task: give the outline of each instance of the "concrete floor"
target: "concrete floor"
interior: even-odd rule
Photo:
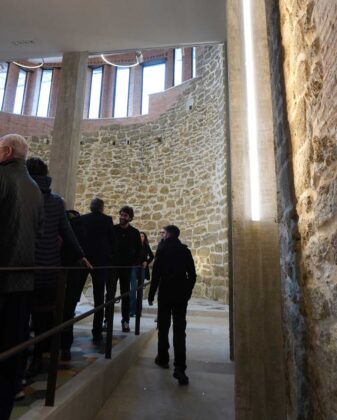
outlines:
[[[156,354],[157,338],[156,333],[143,350],[135,364],[128,370],[111,396],[97,416],[96,420],[109,420],[113,419],[124,420],[176,420],[180,419],[189,420],[229,420],[234,419],[234,365],[229,359],[228,326],[228,314],[224,305],[209,301],[193,299],[191,303],[191,313],[188,317],[187,338],[187,373],[191,383],[187,386],[179,386],[177,382],[172,376],[173,371],[172,360],[169,370],[164,370],[154,365],[154,358]],[[146,313],[145,307],[142,319],[142,327],[153,325],[155,313]]]

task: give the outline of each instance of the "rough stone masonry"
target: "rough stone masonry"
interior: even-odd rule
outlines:
[[[129,123],[116,124],[112,118],[111,124],[104,123],[99,129],[83,132],[77,178],[76,209],[82,213],[87,212],[90,200],[97,195],[106,202],[106,211],[118,223],[118,209],[127,203],[135,208],[134,226],[147,233],[153,250],[157,246],[159,229],[169,223],[177,224],[181,229],[181,238],[191,249],[196,262],[198,277],[194,295],[228,302],[228,280],[226,168],[225,109],[225,94],[223,72],[224,56],[223,45],[199,49],[198,58],[197,78],[190,80],[174,106],[169,109],[152,122],[143,122],[139,119],[128,118]],[[48,160],[52,135],[31,137],[31,153]]]

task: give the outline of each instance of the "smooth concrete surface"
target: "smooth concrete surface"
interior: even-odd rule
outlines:
[[[53,420],[90,420],[97,414],[110,395],[112,391],[127,370],[137,358],[143,347],[150,337],[154,335],[155,329],[153,319],[147,321],[141,322],[141,334],[136,337],[132,331],[130,334],[123,334],[128,336],[112,348],[112,359],[105,359],[104,355],[94,354],[99,357],[97,360],[61,387],[56,392],[55,403],[55,407],[44,407],[44,400],[39,400],[26,415],[20,417],[21,420],[40,420],[44,419]],[[121,319],[119,314],[116,313],[114,321],[114,333],[120,335],[121,333]],[[77,328],[91,330],[92,324],[92,317],[84,320],[77,325]],[[135,326],[131,325],[133,331]]]
[[[85,52],[73,52],[71,53],[65,53],[63,57],[60,87],[57,101],[57,105],[49,165],[50,173],[53,179],[53,190],[64,198],[68,209],[73,208],[75,201],[76,179],[77,169],[80,149],[81,129],[83,114],[85,90],[87,70],[88,54]]]
[[[277,199],[272,110],[267,32],[264,0],[258,0],[251,2],[254,56],[256,99],[257,123],[256,130],[259,179],[260,192],[256,194],[250,190],[249,153],[248,134],[254,127],[248,127],[248,113],[252,113],[253,109],[247,109],[247,95],[252,93],[246,92],[243,23],[243,8],[248,4],[234,0],[227,0],[228,53],[231,155],[232,204],[233,250],[234,332],[235,384],[236,420],[282,420],[286,418],[285,368],[281,308],[280,260],[277,216]],[[251,221],[251,197],[259,202],[261,209],[260,220]]]
[[[173,371],[173,363],[171,359],[169,371],[159,368],[154,363],[157,347],[157,338],[154,334],[139,356],[138,360],[131,366],[115,389],[95,420],[109,420],[113,419],[124,420],[203,420],[207,419],[218,420],[234,420],[234,364],[229,359],[228,309],[223,305],[218,303],[200,299],[192,299],[190,307],[193,308],[193,314],[188,313],[187,342],[187,373],[191,383],[187,386],[179,386],[176,380],[172,377]],[[141,321],[153,323],[155,315],[147,312],[145,307],[145,311]],[[200,310],[198,316],[196,313],[198,306]],[[173,349],[169,351],[172,358]]]

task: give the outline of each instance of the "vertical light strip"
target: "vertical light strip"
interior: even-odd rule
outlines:
[[[243,19],[244,27],[244,38],[246,85],[247,122],[247,131],[249,150],[250,184],[251,219],[254,221],[260,220],[260,190],[259,167],[258,158],[257,135],[257,121],[256,98],[255,72],[254,63],[254,52],[253,43],[254,41],[252,25],[251,0],[242,0]]]

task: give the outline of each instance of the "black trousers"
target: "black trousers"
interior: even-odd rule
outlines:
[[[186,321],[187,301],[181,302],[176,302],[168,300],[158,300],[158,356],[161,362],[166,363],[169,361],[169,331],[171,323],[171,316],[173,319],[173,336],[174,358],[174,365],[177,370],[184,371],[186,370]]]
[[[34,332],[35,336],[37,336],[54,327],[55,326],[56,294],[56,287],[55,285],[51,287],[44,287],[36,288],[33,293],[32,298],[32,328]],[[34,349],[34,356],[41,358],[43,353],[50,350],[51,337],[47,339],[35,344]]]
[[[76,306],[80,299],[88,273],[84,270],[79,271],[73,270],[69,270],[67,274],[67,281],[65,295],[64,311],[63,316],[63,321],[71,320],[75,315]],[[61,347],[62,351],[67,351],[71,348],[73,341],[73,324],[62,331],[61,336]]]
[[[108,270],[95,270],[91,273],[93,285],[94,306],[96,307],[104,303],[105,289],[106,288],[108,298],[113,295],[113,288],[114,280],[112,271],[107,269]],[[102,330],[104,314],[103,310],[95,313],[94,315],[92,332],[93,336],[97,336],[101,334]]]
[[[114,280],[113,283],[113,288],[112,297],[115,297],[116,290],[118,278],[120,282],[120,289],[121,295],[130,291],[130,286],[131,268],[119,268],[114,270],[113,275]],[[129,321],[130,298],[128,294],[126,297],[122,298],[121,308],[122,316],[122,321],[130,322]],[[108,292],[107,294],[107,301],[108,299]]]
[[[29,329],[29,322],[31,302],[31,293],[20,293],[0,294],[0,353],[26,340]],[[6,361],[0,363],[0,420],[5,420],[9,419],[18,385],[18,382],[22,377],[24,358],[22,353],[5,360]]]

